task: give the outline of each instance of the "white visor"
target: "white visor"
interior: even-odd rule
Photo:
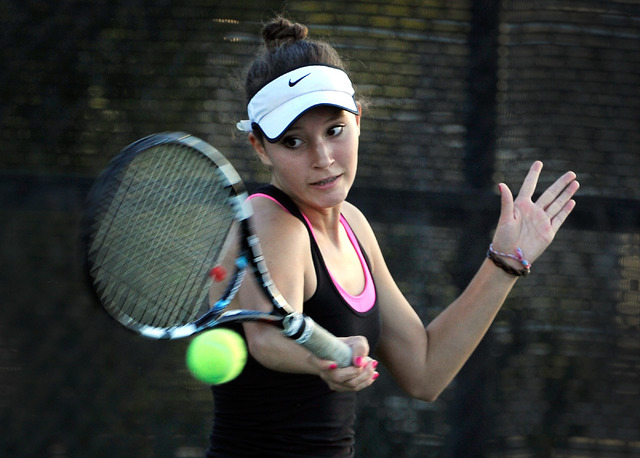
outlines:
[[[266,85],[252,98],[248,106],[249,120],[244,120],[237,123],[237,129],[248,132],[253,131],[255,123],[270,142],[276,142],[293,123],[304,113],[315,106],[324,105],[335,106],[358,115],[358,109],[354,97],[354,91],[351,81],[345,72],[337,68],[317,65],[298,68],[277,78]]]

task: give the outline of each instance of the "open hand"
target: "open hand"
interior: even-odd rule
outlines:
[[[501,213],[493,241],[494,248],[501,252],[515,254],[516,247],[520,248],[525,259],[531,263],[540,256],[553,240],[557,232],[576,205],[572,197],[579,188],[579,184],[576,180],[576,174],[570,171],[560,177],[533,202],[532,200],[543,165],[541,161],[535,161],[531,167],[515,200],[508,186],[503,183],[499,184],[501,195]]]

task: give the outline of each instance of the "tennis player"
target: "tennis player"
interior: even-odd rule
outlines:
[[[379,360],[409,396],[433,402],[456,375],[485,334],[518,277],[528,274],[532,263],[542,254],[576,204],[572,199],[579,186],[574,172],[566,172],[535,201],[531,201],[543,163],[533,163],[515,200],[508,186],[500,183],[501,212],[493,240],[487,240],[488,255],[464,292],[426,327],[393,281],[372,229],[364,215],[346,199],[356,176],[362,111],[351,82],[336,51],[326,43],[308,40],[306,27],[278,17],[263,28],[265,51],[250,65],[245,82],[249,120],[238,122],[259,158],[271,171],[271,182],[251,196],[255,211],[254,222],[275,284],[294,308],[307,314],[332,333],[343,338],[354,350],[353,366],[340,369],[333,361],[321,360],[281,334],[276,327],[250,322],[236,328],[248,341],[250,356],[242,374],[230,383],[213,387],[215,412],[208,456],[353,456],[354,450],[355,393],[372,385],[378,376],[377,367]],[[236,299],[242,308],[272,309],[256,285],[245,280]]]

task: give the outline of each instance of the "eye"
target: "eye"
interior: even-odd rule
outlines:
[[[302,144],[302,140],[300,138],[289,136],[291,137],[284,137],[281,141],[282,144],[286,147],[292,149],[294,149],[298,147]]]
[[[343,131],[345,126],[343,125],[335,125],[337,126],[332,126],[332,127],[328,129],[327,134],[330,136],[336,136],[340,135]]]

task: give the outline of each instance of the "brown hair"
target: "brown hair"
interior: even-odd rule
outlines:
[[[284,17],[278,16],[265,25],[262,31],[262,36],[265,48],[256,58],[249,68],[245,80],[245,93],[247,103],[264,86],[283,74],[301,67],[316,64],[334,67],[345,70],[343,62],[334,48],[326,42],[310,40],[307,38],[308,30],[305,25],[292,22]]]

